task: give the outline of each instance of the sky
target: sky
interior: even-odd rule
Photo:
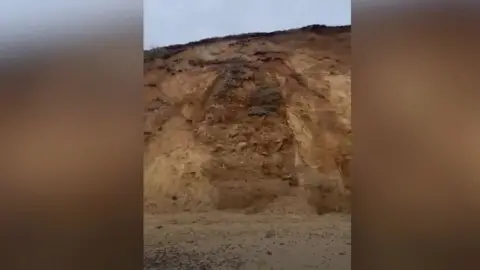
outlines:
[[[351,25],[351,0],[224,0],[144,0],[144,48],[149,49],[154,47],[191,42],[205,38],[252,32],[266,32],[299,27],[314,24],[337,25]]]

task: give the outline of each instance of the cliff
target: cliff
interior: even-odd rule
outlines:
[[[265,212],[312,212],[349,211],[351,189],[349,169],[351,156],[351,67],[350,26],[332,27],[313,25],[297,29],[267,33],[251,33],[203,40],[186,44],[163,47],[144,52],[145,103],[144,132],[145,144],[144,187],[146,212],[208,211],[213,210],[240,211],[248,213]]]

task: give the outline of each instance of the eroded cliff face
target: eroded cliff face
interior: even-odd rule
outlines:
[[[196,42],[192,44],[171,46],[146,53],[145,68],[145,172],[144,176],[145,208],[147,212],[234,210],[250,213],[266,211],[277,212],[321,212],[349,210],[350,184],[349,166],[351,154],[351,70],[350,27],[309,26],[304,28],[265,34],[248,34]]]

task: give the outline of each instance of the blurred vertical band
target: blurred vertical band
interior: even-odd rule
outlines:
[[[142,1],[58,1],[5,0],[0,5],[0,182],[0,232],[3,248],[0,269],[143,269],[142,160],[143,154],[141,86],[143,73],[142,14]]]
[[[357,269],[479,269],[478,252],[480,248],[480,180],[480,109],[478,105],[480,94],[479,71],[480,55],[478,51],[480,43],[477,26],[479,22],[479,3],[474,1],[372,1],[353,1],[353,52],[354,61],[353,84],[353,121],[355,137],[355,152],[353,173],[355,181],[353,220],[353,252],[352,265]]]

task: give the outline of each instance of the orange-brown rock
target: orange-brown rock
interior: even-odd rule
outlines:
[[[257,33],[209,39],[188,44],[164,47],[145,52],[145,177],[144,182],[146,211],[157,212],[228,210],[240,210],[245,212],[276,211],[315,211],[319,213],[349,209],[350,183],[349,166],[351,155],[351,66],[350,27],[328,27],[315,25],[299,29],[269,33]]]

